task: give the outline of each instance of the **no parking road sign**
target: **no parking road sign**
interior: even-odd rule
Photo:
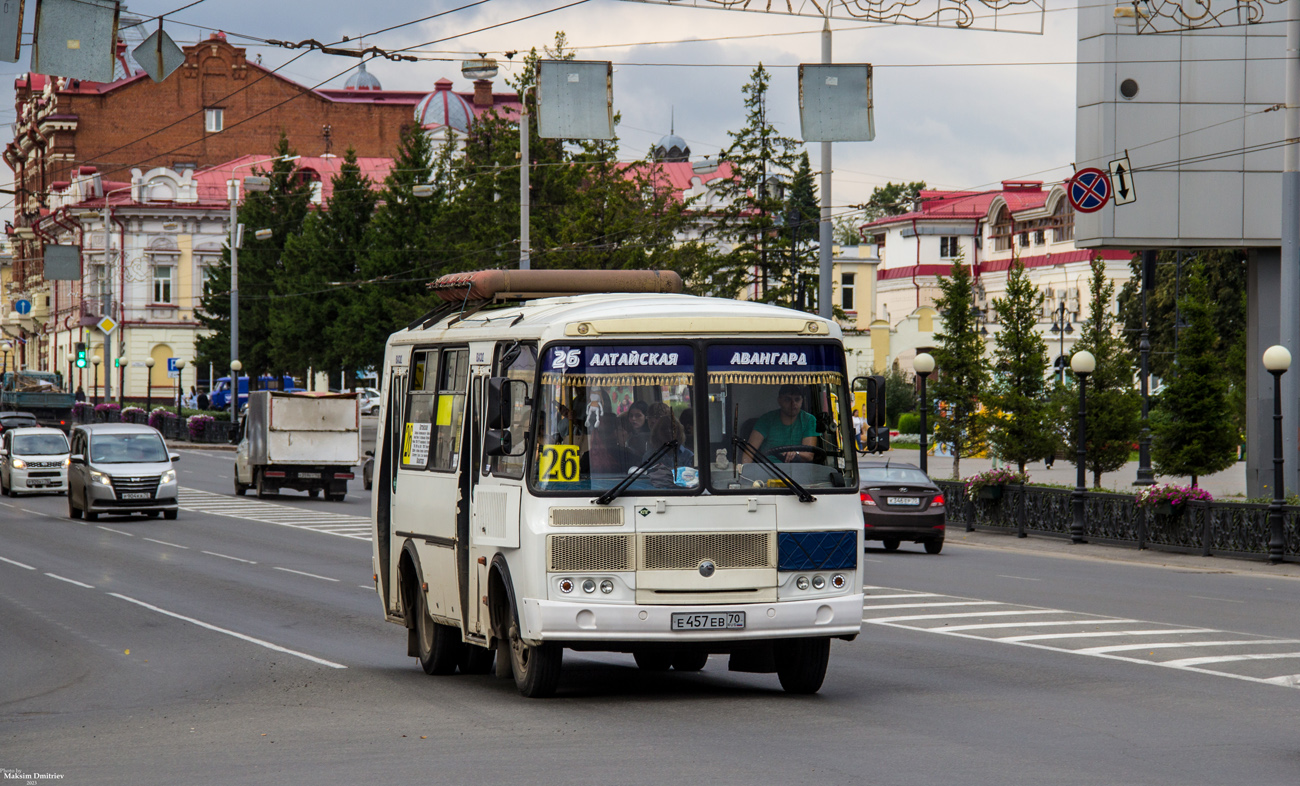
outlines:
[[[1112,188],[1108,172],[1096,168],[1090,167],[1078,171],[1069,182],[1067,192],[1070,203],[1077,211],[1085,213],[1097,212],[1110,201]]]

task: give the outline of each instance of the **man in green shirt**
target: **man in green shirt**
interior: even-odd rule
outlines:
[[[802,410],[804,396],[801,386],[786,384],[778,389],[778,409],[765,414],[757,420],[748,439],[749,444],[757,449],[764,445],[771,449],[780,447],[804,445],[815,446],[817,439],[817,420],[810,414]],[[813,460],[813,453],[792,450],[774,455],[775,460],[788,462]]]

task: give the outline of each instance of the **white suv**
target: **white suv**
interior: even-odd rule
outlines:
[[[21,492],[48,492],[63,493],[67,487],[67,473],[70,462],[68,438],[60,429],[37,427],[7,429],[0,438],[0,493],[11,496]]]

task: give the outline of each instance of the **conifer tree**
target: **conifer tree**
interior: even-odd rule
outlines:
[[[790,255],[789,274],[793,279],[789,307],[803,311],[816,311],[815,303],[819,285],[820,211],[816,189],[806,149],[800,156],[798,165],[789,188],[783,221],[785,225],[786,243]]]
[[[1131,356],[1118,332],[1116,319],[1111,310],[1116,286],[1106,275],[1105,263],[1100,258],[1092,260],[1089,287],[1088,319],[1084,321],[1074,352],[1088,350],[1096,359],[1095,371],[1088,377],[1086,467],[1093,475],[1093,486],[1100,487],[1102,473],[1119,470],[1127,461],[1140,429],[1140,397],[1134,385],[1134,368]],[[1058,385],[1054,397],[1058,432],[1063,435],[1070,461],[1077,464],[1078,434],[1078,393]]]
[[[1179,301],[1180,312],[1189,325],[1181,333],[1178,372],[1160,393],[1156,410],[1151,417],[1153,434],[1152,459],[1157,472],[1163,475],[1190,476],[1195,486],[1201,476],[1228,469],[1237,461],[1237,433],[1229,401],[1229,370],[1224,362],[1223,341],[1218,329],[1217,309],[1211,298],[1204,264],[1192,265],[1187,281],[1186,293]]]
[[[365,238],[378,198],[371,181],[361,173],[354,149],[347,150],[339,173],[331,181],[331,197],[321,210],[313,211],[304,224],[302,234],[288,238],[284,251],[284,274],[277,282],[278,305],[272,314],[272,343],[277,364],[284,368],[328,371],[332,380],[343,368],[367,367],[375,363],[374,357],[357,357],[351,325],[346,325],[342,317],[349,303],[357,294],[356,286],[366,248]]]
[[[275,367],[272,344],[275,283],[283,274],[282,254],[288,238],[300,232],[308,213],[311,196],[311,185],[300,176],[295,162],[283,159],[295,156],[286,136],[282,133],[275,149],[275,158],[269,171],[255,169],[254,174],[268,176],[272,184],[268,192],[248,192],[238,211],[238,220],[246,229],[239,255],[238,285],[240,298],[239,353],[244,372],[252,376],[285,370]],[[231,288],[229,248],[225,250],[222,264],[207,281],[197,318],[209,332],[197,340],[198,362],[212,362],[218,369],[228,369],[230,358],[230,292]],[[254,232],[270,228],[271,238],[258,240]]]
[[[984,400],[996,419],[989,432],[989,442],[1002,459],[1016,464],[1022,474],[1027,463],[1041,458],[1054,448],[1055,441],[1048,428],[1049,410],[1046,398],[1047,348],[1037,325],[1045,294],[1031,283],[1020,260],[1015,258],[1007,280],[1006,297],[993,300],[1001,326],[996,336],[990,393]]]
[[[798,141],[781,135],[767,117],[766,105],[771,74],[760,64],[752,73],[750,81],[743,87],[746,124],[737,132],[728,132],[732,142],[720,155],[720,160],[731,164],[732,178],[721,180],[716,190],[723,204],[710,234],[731,249],[707,271],[711,294],[731,298],[745,292],[757,292],[757,299],[763,302],[789,303],[792,280],[781,237],[774,232],[784,207],[783,199],[767,184],[773,177],[789,181],[797,165]]]
[[[936,374],[931,386],[936,413],[935,420],[935,441],[949,445],[953,453],[953,478],[959,477],[961,458],[973,456],[986,446],[987,425],[980,409],[980,396],[988,384],[988,373],[984,353],[984,339],[978,332],[974,314],[974,290],[971,274],[960,255],[954,262],[948,276],[939,276],[940,295],[935,301],[935,307],[942,315],[942,330],[934,335],[936,346],[932,353],[936,362]]]

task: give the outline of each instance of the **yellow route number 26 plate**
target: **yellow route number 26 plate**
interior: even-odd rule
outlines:
[[[538,483],[561,483],[576,482],[579,478],[579,448],[575,445],[550,445],[541,447],[540,460],[538,466]]]

